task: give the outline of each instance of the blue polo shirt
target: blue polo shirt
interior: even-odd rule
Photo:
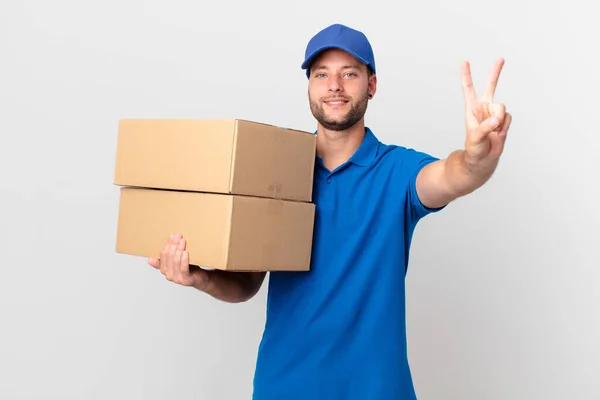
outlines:
[[[269,279],[266,326],[259,348],[254,381],[253,400],[407,400],[416,398],[407,356],[405,317],[405,281],[412,235],[418,220],[435,210],[425,208],[416,196],[415,179],[421,168],[437,159],[427,154],[403,147],[382,144],[367,127],[365,138],[350,160],[333,171],[326,170],[320,157],[316,159],[313,200],[316,205],[316,211],[311,268],[310,272],[271,272]]]

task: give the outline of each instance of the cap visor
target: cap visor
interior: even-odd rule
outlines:
[[[323,46],[314,51],[302,64],[301,67],[303,69],[308,69],[313,62],[323,51],[330,49],[339,49],[344,51],[351,55],[363,64],[368,65],[367,61],[354,52],[342,46],[332,45],[327,46]]]

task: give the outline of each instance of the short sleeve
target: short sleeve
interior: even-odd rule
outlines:
[[[431,208],[425,207],[418,197],[416,186],[416,180],[419,172],[427,165],[440,159],[426,153],[417,151],[412,149],[406,149],[403,159],[402,167],[408,176],[407,198],[406,211],[414,223],[431,213],[437,212],[445,208],[445,205],[438,208]]]

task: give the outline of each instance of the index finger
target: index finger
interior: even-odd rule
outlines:
[[[461,65],[461,75],[462,89],[465,101],[467,103],[476,99],[476,96],[472,80],[470,69],[470,65],[468,61],[464,61]]]
[[[504,64],[504,59],[499,57],[495,62],[491,71],[488,82],[485,94],[485,98],[490,102],[493,102],[493,100],[500,74]]]

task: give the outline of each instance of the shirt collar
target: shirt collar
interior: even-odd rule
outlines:
[[[375,159],[377,155],[379,147],[379,141],[373,133],[369,127],[365,127],[365,135],[359,147],[355,152],[350,158],[347,162],[360,166],[364,167],[370,165]],[[324,166],[322,160],[317,154],[316,159],[320,166]],[[317,134],[316,130],[313,134]]]

